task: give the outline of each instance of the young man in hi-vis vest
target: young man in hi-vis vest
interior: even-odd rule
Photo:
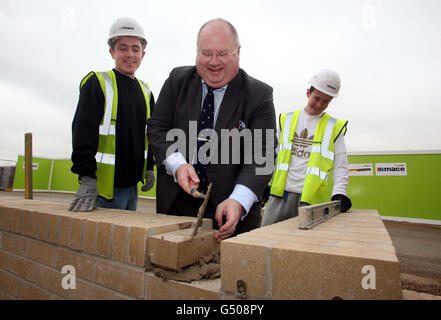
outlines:
[[[331,201],[327,198],[328,186],[328,176],[332,173],[333,181],[332,200],[341,200],[343,212],[347,211],[352,205],[346,194],[346,188],[349,181],[349,169],[344,138],[347,128],[347,121],[335,119],[324,112],[332,100],[338,96],[341,84],[339,75],[335,72],[330,70],[321,70],[312,77],[309,83],[310,87],[307,91],[307,104],[304,109],[280,115],[279,119],[281,132],[279,142],[277,161],[274,173],[270,183],[270,192],[271,196],[265,209],[261,225],[265,226],[297,216],[299,206],[307,204],[316,204]]]
[[[143,59],[147,42],[141,25],[132,18],[124,17],[116,20],[111,26],[108,39],[109,51],[115,62],[115,68],[105,72],[91,72],[81,81],[79,101],[72,125],[72,138],[73,150],[71,158],[73,163],[72,172],[79,175],[80,186],[69,208],[72,211],[91,211],[98,207],[126,210],[136,210],[138,198],[138,182],[146,180],[141,191],[151,190],[155,182],[153,154],[149,150],[146,132],[146,123],[154,106],[154,97],[146,83],[136,78],[135,74]]]

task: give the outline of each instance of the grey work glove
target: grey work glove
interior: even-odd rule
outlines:
[[[148,191],[153,188],[155,181],[155,177],[154,170],[147,170],[145,174],[145,184],[141,187],[141,191],[145,192]]]
[[[80,186],[78,190],[75,195],[74,199],[70,205],[69,211],[79,212],[77,211],[93,211],[95,208],[97,196],[98,195],[97,190],[97,179],[87,176],[83,176],[79,178],[80,182]]]

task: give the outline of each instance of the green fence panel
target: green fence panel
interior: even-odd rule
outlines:
[[[50,176],[52,161],[51,159],[39,158],[33,158],[33,178],[32,176],[33,184],[33,190],[40,190],[45,191],[49,190]],[[24,156],[18,156],[17,161],[15,174],[13,188],[15,190],[25,190],[25,175],[24,160]]]

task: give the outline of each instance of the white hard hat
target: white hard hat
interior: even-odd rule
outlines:
[[[311,86],[320,91],[334,98],[338,97],[338,95],[341,85],[340,76],[334,71],[326,69],[323,69],[318,72],[312,76],[311,80],[308,82]]]
[[[119,37],[126,36],[131,36],[139,38],[142,42],[144,49],[148,43],[145,37],[144,31],[140,24],[134,19],[129,17],[121,17],[114,22],[110,28],[108,40],[108,45],[111,46],[113,40]]]

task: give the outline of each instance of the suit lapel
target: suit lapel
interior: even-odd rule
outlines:
[[[201,78],[197,75],[196,70],[193,79],[192,77],[192,82],[189,86],[188,94],[189,94],[190,99],[188,99],[190,105],[186,106],[188,109],[188,119],[191,121],[198,121],[199,119],[201,105],[202,97],[202,89]]]

